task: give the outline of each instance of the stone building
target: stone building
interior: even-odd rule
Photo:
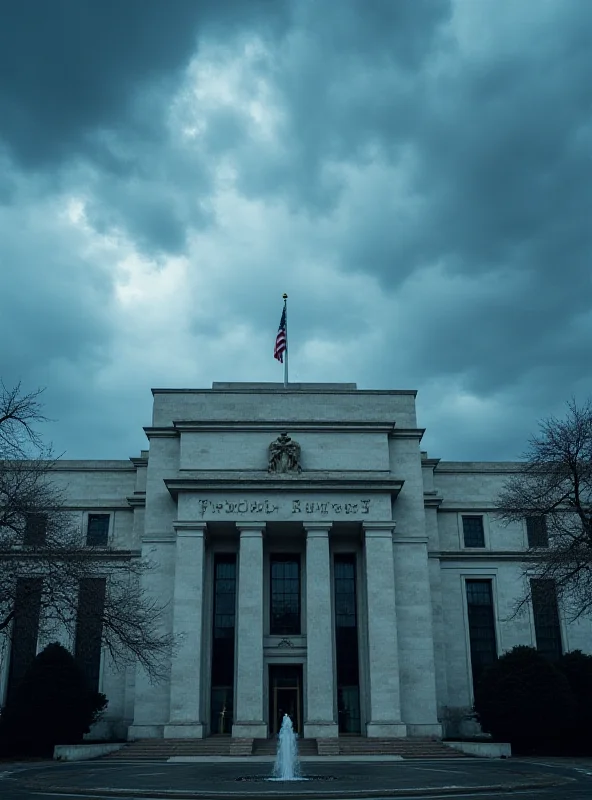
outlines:
[[[103,726],[116,736],[181,738],[223,733],[239,737],[264,737],[276,733],[282,713],[288,712],[301,736],[318,738],[350,733],[372,737],[439,736],[469,724],[473,680],[496,655],[518,644],[533,644],[551,657],[569,649],[590,650],[592,626],[585,620],[570,625],[556,606],[532,606],[511,616],[523,586],[521,559],[529,541],[545,546],[545,530],[533,520],[504,528],[492,514],[496,494],[517,464],[444,462],[420,451],[423,432],[416,422],[415,391],[365,391],[352,384],[268,384],[216,383],[208,390],[154,390],[153,421],[145,430],[150,448],[128,461],[62,461],[55,476],[66,487],[84,537],[104,547],[141,552],[156,566],[145,575],[146,589],[167,606],[166,626],[180,638],[168,681],[153,686],[140,668],[117,671],[99,649],[93,673],[96,685],[109,696],[109,708]],[[22,663],[44,644],[31,638],[14,642],[12,657]],[[0,699],[7,692],[11,658],[6,651],[0,681]]]

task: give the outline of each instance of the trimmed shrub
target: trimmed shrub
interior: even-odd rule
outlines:
[[[37,755],[51,757],[55,744],[73,744],[80,743],[92,724],[98,720],[107,704],[105,695],[89,689],[83,673],[71,654],[61,644],[55,643],[47,646],[33,661],[3,711],[0,721],[0,748],[6,754]]]
[[[548,752],[561,749],[561,742],[572,726],[575,718],[575,700],[566,677],[559,669],[540,655],[534,648],[519,645],[501,656],[496,663],[486,670],[475,690],[475,709],[483,730],[490,733],[497,741],[510,741],[517,752]]]
[[[563,655],[556,664],[567,679],[576,701],[576,712],[573,727],[568,735],[569,749],[572,754],[587,755],[592,754],[592,656],[577,650]]]

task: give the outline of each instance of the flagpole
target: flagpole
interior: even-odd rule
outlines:
[[[285,292],[283,296],[284,301],[285,323],[286,349],[284,353],[284,388],[288,389],[288,353],[289,349],[288,344],[288,335],[287,312],[287,300],[288,296]]]

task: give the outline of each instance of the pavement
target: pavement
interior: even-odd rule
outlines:
[[[497,760],[469,758],[450,761],[445,760],[353,763],[333,762],[310,762],[302,765],[302,773],[310,780],[298,782],[271,782],[269,764],[244,762],[240,763],[187,764],[159,762],[112,762],[105,760],[72,763],[0,764],[0,797],[4,800],[38,800],[50,798],[145,798],[183,798],[187,800],[238,800],[242,798],[281,798],[285,800],[352,800],[356,798],[401,798],[477,796],[481,799],[505,797],[519,793],[524,800],[590,800],[592,796],[592,759],[549,760],[519,759]]]

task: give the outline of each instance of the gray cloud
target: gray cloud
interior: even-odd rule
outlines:
[[[257,0],[246,4],[236,0],[220,3],[214,0],[127,0],[123,4],[117,0],[53,0],[52,4],[21,0],[17,3],[4,0],[0,33],[0,100],[3,110],[0,132],[19,162],[29,167],[41,167],[49,162],[67,159],[77,151],[93,150],[92,141],[97,130],[132,123],[135,111],[134,100],[139,91],[148,87],[165,98],[169,88],[195,51],[201,30],[230,35],[255,22],[271,25],[282,18],[284,3],[273,0]],[[157,130],[161,120],[157,117],[150,121]]]

